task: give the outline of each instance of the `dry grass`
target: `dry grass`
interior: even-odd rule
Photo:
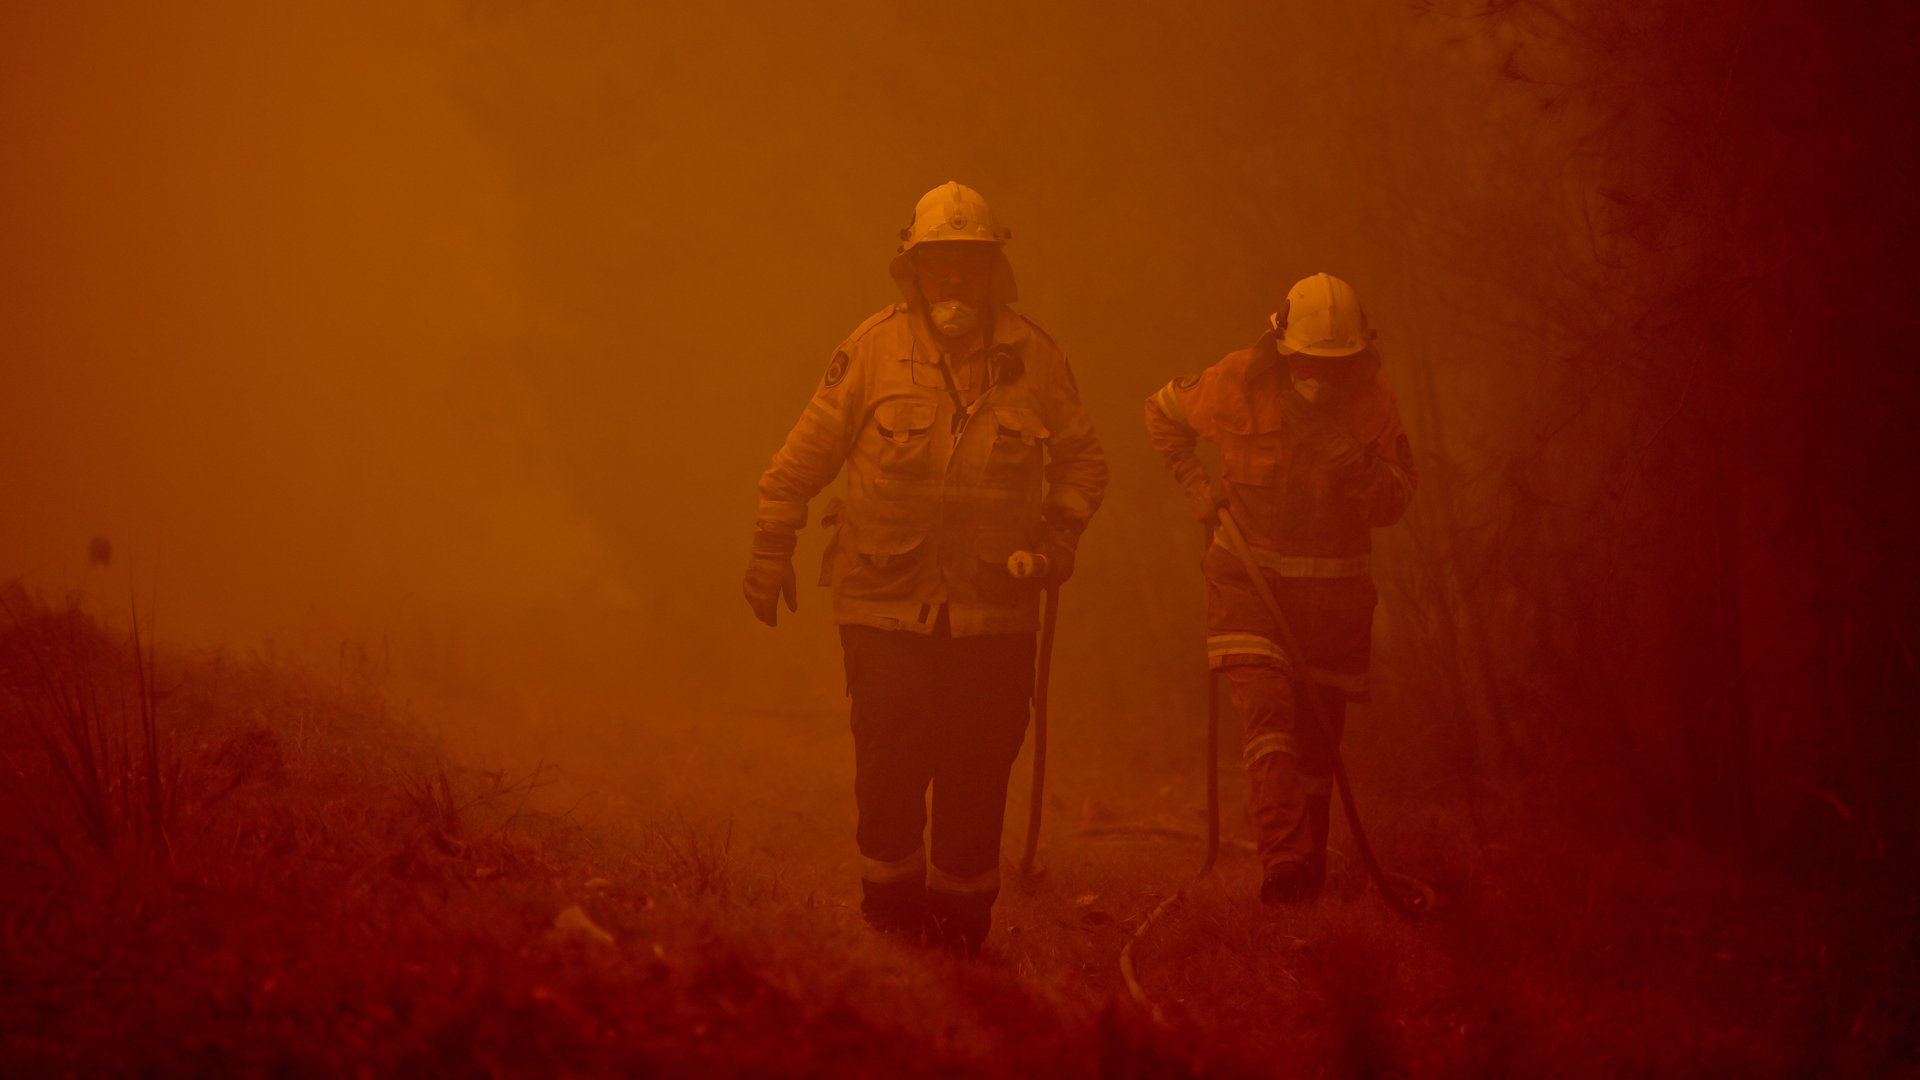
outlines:
[[[455,767],[373,694],[264,665],[161,657],[146,686],[159,708],[148,736],[128,717],[132,751],[114,750],[104,789],[139,821],[143,738],[173,747],[171,859],[97,859],[81,812],[2,818],[0,1072],[493,1072],[742,1075],[1554,1075],[1886,1073],[1914,1059],[1915,950],[1912,895],[1889,889],[1810,890],[1717,866],[1688,851],[1595,841],[1593,829],[1490,814],[1485,848],[1461,840],[1470,831],[1430,809],[1373,799],[1380,849],[1440,886],[1449,909],[1433,926],[1396,920],[1339,856],[1329,898],[1309,911],[1274,913],[1253,906],[1251,857],[1239,849],[1138,947],[1141,978],[1170,1021],[1158,1027],[1128,1000],[1115,965],[1125,940],[1192,863],[1185,827],[1116,829],[1105,807],[1058,808],[1039,881],[1006,890],[991,955],[973,963],[900,946],[867,933],[855,914],[851,874],[828,858],[770,850],[734,828],[731,815],[673,811],[597,822],[567,812],[548,765],[523,774]],[[15,787],[53,782],[28,723],[9,712],[4,765]],[[30,696],[53,684],[21,665],[18,637],[0,655],[10,694]],[[129,652],[92,642],[95,687],[134,673]]]
[[[10,721],[5,728],[9,767],[0,771],[0,790],[18,817],[63,867],[71,871],[81,853],[71,841],[78,839],[91,856],[111,864],[129,859],[163,863],[171,856],[171,836],[188,783],[181,758],[161,732],[152,653],[142,647],[136,606],[130,640],[121,646],[76,609],[54,610],[14,586],[0,589],[0,650],[6,677],[0,680],[0,707]]]

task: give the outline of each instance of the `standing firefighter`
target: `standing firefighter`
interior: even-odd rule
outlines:
[[[856,755],[857,842],[864,860],[862,914],[877,928],[975,952],[987,934],[999,883],[999,852],[1009,773],[1023,740],[1033,688],[1039,585],[1065,582],[1078,539],[1105,494],[1107,470],[1096,434],[1083,414],[1068,361],[1045,331],[1006,305],[1017,297],[1003,246],[1008,238],[977,191],[949,181],[920,198],[890,270],[905,301],[874,314],[837,348],[812,399],[760,481],[760,507],[743,592],[758,618],[774,626],[780,599],[795,610],[792,552],[810,500],[847,464],[846,496],[830,500],[822,524],[834,529],[821,569],[843,645]],[[1008,557],[1022,549],[1046,555],[1050,581],[1016,580],[1007,570]],[[930,852],[925,844],[931,784]]]
[[[1210,666],[1228,680],[1231,697],[1243,720],[1250,815],[1257,829],[1264,875],[1259,896],[1266,903],[1306,901],[1318,895],[1324,881],[1333,767],[1348,701],[1366,697],[1372,613],[1377,597],[1370,570],[1370,530],[1399,520],[1416,485],[1411,451],[1355,291],[1341,279],[1321,272],[1294,284],[1266,335],[1250,348],[1234,352],[1200,373],[1175,379],[1146,400],[1147,429],[1213,540],[1204,557]],[[1221,508],[1230,510],[1304,654],[1298,671],[1280,644],[1284,637],[1258,595],[1244,563],[1218,534]],[[1216,486],[1194,452],[1202,437],[1219,446],[1225,483]],[[1305,679],[1322,685],[1326,727],[1302,719],[1301,698],[1312,691]]]

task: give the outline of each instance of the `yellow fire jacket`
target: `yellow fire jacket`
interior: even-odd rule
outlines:
[[[1073,545],[1103,498],[1109,475],[1095,431],[1084,415],[1066,358],[1044,331],[1008,306],[998,306],[986,345],[987,388],[963,411],[949,392],[935,334],[917,312],[902,302],[871,316],[836,350],[820,385],[758,484],[763,526],[798,528],[806,523],[808,502],[847,465],[846,494],[831,501],[822,523],[835,529],[823,561],[820,584],[831,586],[834,622],[930,633],[944,604],[954,636],[1032,631],[1037,627],[1038,593],[1034,585],[1011,578],[1005,567],[1009,554],[1036,544],[1043,517],[1056,541]]]

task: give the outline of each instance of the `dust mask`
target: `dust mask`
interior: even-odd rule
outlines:
[[[1318,378],[1294,379],[1293,385],[1297,392],[1310,403],[1317,403],[1326,392],[1327,384]]]
[[[971,333],[979,324],[979,315],[975,308],[963,301],[949,300],[933,303],[930,307],[930,320],[941,335],[953,338],[961,338]]]

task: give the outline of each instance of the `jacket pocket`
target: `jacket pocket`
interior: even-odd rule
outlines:
[[[990,451],[988,467],[992,474],[1011,477],[1031,469],[1040,462],[1044,445],[1050,434],[1036,413],[1029,409],[996,405],[992,410],[995,427],[995,437]]]
[[[894,400],[880,403],[875,409],[873,425],[882,442],[877,457],[879,467],[883,474],[894,477],[923,477],[931,468],[931,435],[937,412],[931,403],[917,400]]]
[[[838,539],[841,551],[836,560],[834,586],[845,597],[878,600],[909,599],[924,560],[926,534],[923,529],[881,527],[846,528]]]
[[[1016,604],[1029,600],[1039,589],[1038,583],[1015,578],[1009,570],[1006,558],[994,558],[983,555],[978,557],[975,568],[974,589],[979,599],[984,603],[1002,605]]]
[[[1222,445],[1222,473],[1228,498],[1241,525],[1257,536],[1270,537],[1283,515],[1286,498],[1281,456],[1273,449],[1246,442]]]

